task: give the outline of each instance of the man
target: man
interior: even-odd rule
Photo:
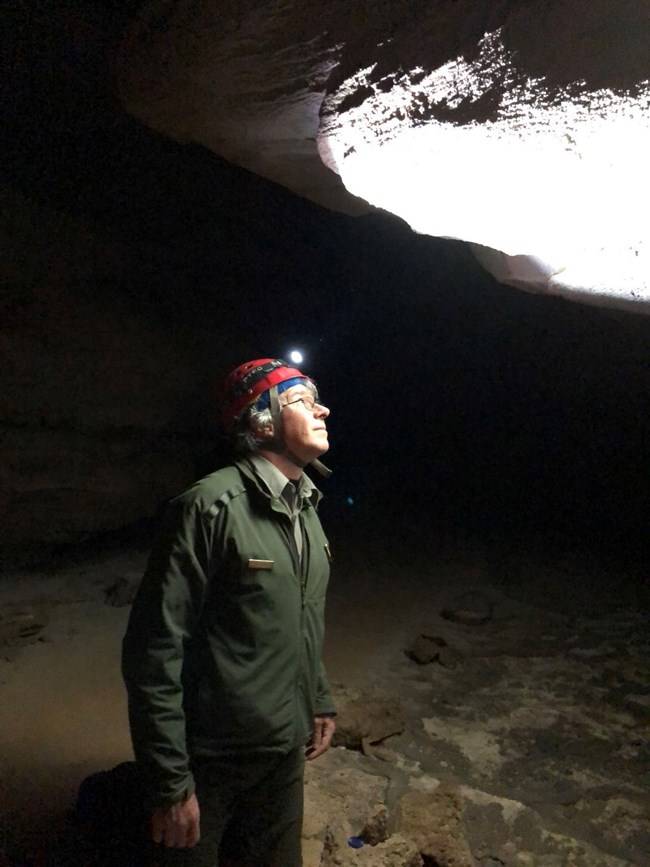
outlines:
[[[329,574],[330,549],[315,510],[320,494],[303,470],[310,462],[324,470],[317,459],[328,450],[327,408],[319,402],[315,384],[297,369],[278,359],[259,359],[237,367],[225,380],[221,390],[222,421],[240,457],[233,466],[214,472],[172,501],[133,606],[123,648],[123,672],[129,695],[129,717],[135,756],[145,774],[151,797],[151,832],[165,862],[227,867],[299,867],[300,863],[304,758],[315,759],[328,749],[334,732],[334,710],[321,658],[325,593]]]

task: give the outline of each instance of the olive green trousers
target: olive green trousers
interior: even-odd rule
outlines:
[[[301,839],[303,808],[304,768],[304,748],[298,747],[284,755],[260,754],[195,760],[192,768],[196,782],[196,792],[201,813],[201,840],[196,846],[185,850],[168,849],[161,845],[152,845],[152,863],[161,867],[302,867]]]

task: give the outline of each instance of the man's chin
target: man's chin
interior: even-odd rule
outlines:
[[[305,465],[310,463],[325,454],[326,454],[329,449],[329,444],[325,443],[323,446],[310,450],[308,460],[306,460]]]

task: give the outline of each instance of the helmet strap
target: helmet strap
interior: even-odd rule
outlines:
[[[327,467],[317,458],[311,462],[311,466],[324,478],[331,478],[333,471]]]
[[[284,451],[284,443],[281,436],[281,421],[280,417],[281,411],[281,406],[279,400],[278,385],[273,385],[269,390],[269,407],[273,428],[273,439],[271,442],[271,446],[274,451]]]

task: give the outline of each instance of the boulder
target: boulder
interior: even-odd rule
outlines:
[[[337,709],[337,728],[334,741],[335,745],[361,751],[367,754],[371,753],[373,745],[379,743],[389,736],[401,733],[405,726],[404,712],[399,701],[378,688],[355,689],[340,687],[334,688],[334,698]]]
[[[397,825],[397,830],[406,838],[415,842],[420,853],[440,867],[476,867],[467,841],[464,836],[461,822],[463,799],[457,788],[442,784],[432,792],[411,791],[405,794],[399,802]]]

